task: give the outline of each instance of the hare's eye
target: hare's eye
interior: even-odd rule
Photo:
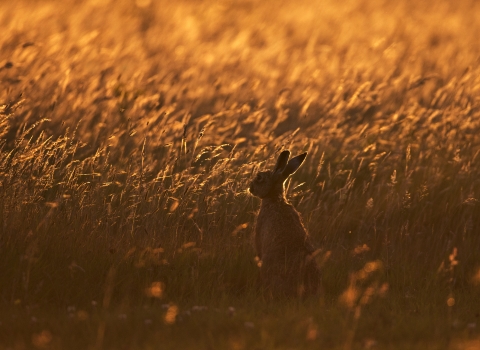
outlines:
[[[261,182],[263,181],[263,177],[259,174],[257,174],[256,179],[256,181]]]

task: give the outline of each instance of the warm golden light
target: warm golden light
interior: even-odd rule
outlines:
[[[455,305],[455,298],[451,297],[450,296],[447,300],[447,304],[450,308],[451,307]]]
[[[48,348],[49,345],[52,341],[53,337],[50,331],[46,330],[44,330],[39,333],[34,334],[32,337],[32,344],[37,348],[41,349]]]
[[[480,268],[477,268],[475,273],[474,274],[472,278],[472,283],[475,285],[480,285]]]
[[[175,305],[171,305],[167,310],[167,311],[164,318],[165,323],[169,325],[173,324],[176,322],[176,318],[178,314],[178,307]]]
[[[164,291],[165,287],[163,282],[160,282],[156,281],[158,282],[153,282],[150,287],[146,289],[146,295],[150,297],[157,298],[162,298],[163,296]]]
[[[354,0],[6,0],[0,1],[0,320],[0,348],[37,349],[208,348],[262,349],[267,348],[343,349],[378,348],[478,348],[478,293],[480,286],[480,1]],[[290,203],[300,215],[274,210],[272,223],[290,222],[297,228],[304,226],[308,235],[289,244],[291,236],[270,235],[264,250],[254,238],[257,231],[277,231],[257,225],[261,204],[249,188],[257,173],[273,169],[280,153],[308,154],[301,168],[285,182],[285,209]],[[259,283],[271,260],[284,260],[282,268],[272,269],[271,288],[297,290],[301,299],[278,300]],[[310,282],[314,263],[319,267],[321,283],[297,283],[297,277]],[[291,251],[304,250],[303,258],[286,258]],[[287,272],[293,285],[282,279]]]

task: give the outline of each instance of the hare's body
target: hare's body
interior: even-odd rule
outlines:
[[[274,295],[300,296],[306,294],[316,293],[319,286],[320,279],[319,272],[313,257],[314,249],[309,240],[308,235],[302,223],[300,215],[291,204],[285,200],[283,182],[290,175],[302,164],[306,154],[294,158],[287,164],[290,152],[284,151],[280,156],[274,171],[260,172],[250,185],[250,192],[262,199],[260,211],[257,218],[255,230],[255,243],[258,255],[261,260],[261,282],[269,294]]]

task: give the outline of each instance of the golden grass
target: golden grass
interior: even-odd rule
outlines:
[[[477,326],[480,309],[480,207],[479,203],[480,105],[480,4],[474,1],[401,2],[373,1],[216,1],[67,1],[20,0],[0,3],[0,245],[0,348],[154,348],[161,342],[164,348],[395,348],[474,348],[480,339]],[[321,250],[318,259],[323,268],[324,292],[318,300],[264,303],[257,290],[257,265],[250,239],[258,201],[245,191],[254,171],[271,166],[280,149],[310,152],[303,167],[288,183],[288,196],[302,214],[311,236]]]

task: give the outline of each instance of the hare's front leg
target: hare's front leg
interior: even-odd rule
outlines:
[[[258,224],[257,224],[255,228],[255,238],[254,236],[255,242],[255,246],[258,258],[261,260],[262,258],[262,239],[261,230]]]

